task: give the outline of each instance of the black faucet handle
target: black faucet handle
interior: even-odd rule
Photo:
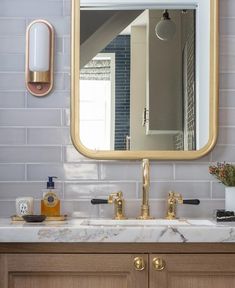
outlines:
[[[91,199],[91,204],[95,205],[96,204],[108,204],[108,200],[106,199]]]
[[[185,199],[184,201],[183,199],[183,204],[198,205],[200,204],[200,200],[198,199]]]

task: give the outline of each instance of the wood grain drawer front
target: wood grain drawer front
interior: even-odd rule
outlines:
[[[3,288],[85,288],[143,288],[148,286],[148,277],[147,256],[142,256],[146,264],[146,268],[142,271],[135,270],[133,263],[135,257],[140,255],[124,254],[81,254],[55,254],[51,255],[45,254],[8,254],[1,257],[5,267],[0,269],[5,270],[0,272],[3,277],[0,287]]]
[[[150,288],[219,288],[223,287],[230,288],[235,288],[235,254],[184,254],[180,255],[170,254],[160,254],[158,255],[150,255],[149,259],[150,279]],[[163,270],[156,270],[153,263],[156,257],[164,260],[165,266]]]

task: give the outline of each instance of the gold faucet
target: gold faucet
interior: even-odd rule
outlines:
[[[108,200],[108,204],[114,204],[115,216],[113,217],[117,220],[121,220],[126,219],[124,209],[125,205],[125,201],[123,197],[123,194],[120,190],[119,192],[113,193],[109,195]]]
[[[170,191],[168,195],[167,204],[167,212],[166,219],[172,220],[176,218],[176,210],[177,204],[183,204],[198,205],[200,204],[200,200],[198,199],[183,199],[182,195],[179,193],[174,192]]]
[[[170,191],[168,195],[167,204],[167,212],[166,219],[172,220],[176,218],[176,209],[177,203],[182,204],[183,204],[183,199],[181,194],[179,193],[174,192]]]
[[[150,181],[150,168],[149,159],[143,159],[142,169],[143,177],[143,192],[141,210],[141,214],[138,218],[143,220],[152,219],[152,218],[150,215],[149,195]]]

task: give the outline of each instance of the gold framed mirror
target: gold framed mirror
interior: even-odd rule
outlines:
[[[159,0],[147,0],[124,1],[112,0],[108,5],[104,0],[94,1],[87,0],[81,3],[77,0],[72,0],[71,63],[71,136],[74,146],[83,155],[90,158],[104,160],[118,159],[129,160],[149,159],[164,160],[187,160],[200,158],[208,153],[214,146],[217,140],[218,108],[218,0],[169,0],[166,5]],[[173,22],[173,27],[167,28],[167,36],[161,26],[164,21]],[[120,48],[127,51],[125,55],[119,53]],[[128,66],[122,67],[123,57]]]

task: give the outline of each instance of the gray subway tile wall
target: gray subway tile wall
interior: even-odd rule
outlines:
[[[21,196],[33,196],[36,200],[36,210],[39,211],[39,201],[48,175],[57,175],[59,178],[57,183],[62,201],[63,212],[70,214],[76,210],[81,217],[110,217],[114,214],[112,205],[103,205],[94,207],[90,203],[90,197],[105,197],[111,192],[122,190],[127,200],[127,216],[134,217],[139,214],[142,190],[141,161],[97,161],[88,159],[81,155],[72,147],[69,134],[70,58],[70,0],[0,0],[0,159],[0,216],[9,216],[15,213],[15,198]],[[235,109],[235,4],[235,0],[220,0],[220,105],[219,138],[215,149],[208,155],[195,161],[179,161],[173,162],[151,161],[151,188],[150,193],[152,214],[157,217],[164,217],[166,204],[165,200],[169,190],[175,190],[182,193],[186,198],[201,198],[201,205],[196,207],[182,205],[178,207],[179,215],[183,217],[210,217],[215,209],[224,207],[224,187],[208,174],[208,166],[211,161],[235,161],[235,119],[234,115]],[[48,20],[54,25],[56,33],[55,74],[55,86],[53,92],[46,97],[36,98],[26,91],[24,81],[24,68],[25,32],[28,23],[37,18],[43,18]]]

